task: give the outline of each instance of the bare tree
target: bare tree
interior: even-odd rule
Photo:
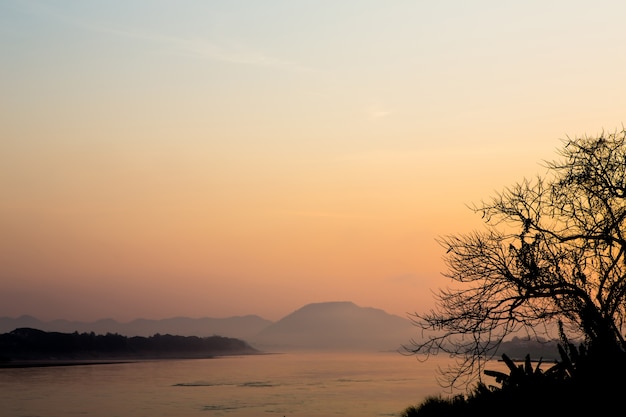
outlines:
[[[444,381],[452,387],[479,379],[486,361],[498,353],[498,348],[506,337],[521,331],[533,338],[558,323],[562,337],[581,337],[589,351],[606,357],[626,351],[626,345],[622,333],[626,310],[626,130],[593,138],[585,137],[565,140],[558,153],[559,159],[546,163],[547,176],[524,181],[504,190],[493,198],[470,208],[483,217],[486,229],[469,234],[442,237],[439,242],[446,251],[444,258],[448,269],[443,275],[455,282],[454,288],[440,289],[436,295],[436,308],[424,314],[415,313],[412,320],[423,332],[420,341],[413,340],[406,348],[409,353],[430,355],[442,353],[455,356],[458,360],[455,366],[443,371]]]

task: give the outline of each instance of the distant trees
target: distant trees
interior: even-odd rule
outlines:
[[[611,134],[564,140],[556,161],[546,162],[547,175],[530,180],[525,179],[493,197],[470,208],[484,219],[486,229],[468,234],[442,237],[439,242],[446,251],[445,258],[447,269],[444,275],[455,283],[453,288],[440,289],[436,296],[436,308],[424,314],[416,313],[413,318],[415,325],[423,331],[424,338],[406,347],[411,354],[451,354],[459,359],[456,366],[443,373],[445,382],[452,386],[479,379],[486,360],[494,357],[505,337],[522,332],[533,338],[555,327],[564,341],[580,338],[589,357],[608,362],[618,358],[622,364],[626,345],[622,332],[626,311],[626,130]]]
[[[109,333],[102,335],[97,335],[93,333],[69,333],[49,332],[28,328],[20,328],[8,333],[0,334],[0,361],[42,359],[84,359],[107,358],[136,358],[183,357],[192,356],[197,357],[217,355],[256,353],[257,351],[244,341],[238,339],[219,336],[204,337],[168,335],[156,334],[150,337],[127,337],[122,335]]]

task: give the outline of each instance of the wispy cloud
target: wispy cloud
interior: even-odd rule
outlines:
[[[188,38],[143,32],[137,32],[101,27],[92,27],[92,29],[128,38],[151,42],[166,47],[175,52],[216,61],[238,64],[274,68],[293,71],[309,72],[315,70],[291,61],[269,56],[259,51],[235,42],[226,42],[221,44],[204,38]]]
[[[387,117],[393,113],[392,110],[376,106],[375,106],[368,108],[367,113],[369,119],[376,120]]]
[[[273,68],[291,71],[308,72],[317,70],[286,59],[270,56],[260,50],[233,40],[228,40],[220,42],[202,37],[187,37],[109,26],[84,18],[62,13],[57,9],[53,9],[47,3],[31,2],[25,2],[22,9],[28,13],[46,16],[56,20],[88,31],[122,37],[133,40],[149,42],[164,50],[168,50],[172,53],[190,56],[222,62],[245,65]]]

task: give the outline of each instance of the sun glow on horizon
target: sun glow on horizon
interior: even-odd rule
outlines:
[[[273,320],[311,301],[348,300],[401,315],[432,306],[431,290],[444,286],[442,251],[435,238],[479,228],[482,220],[466,207],[518,181],[546,172],[540,163],[555,158],[562,137],[592,134],[621,127],[626,100],[622,73],[626,35],[620,28],[625,6],[602,1],[591,6],[564,2],[511,4],[480,2],[369,4],[353,1],[323,4],[278,2],[244,3],[186,1],[174,4],[143,2],[72,3],[10,0],[0,4],[0,51],[4,57],[0,72],[0,271],[0,317],[28,314],[50,319],[79,319],[258,314]]]

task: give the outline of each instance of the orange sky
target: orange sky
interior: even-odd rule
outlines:
[[[622,129],[626,104],[626,84],[623,78],[626,37],[621,19],[626,9],[620,2],[461,2],[271,2],[228,2],[69,2],[7,1],[0,4],[0,234],[0,317],[30,314],[43,319],[160,318],[176,316],[211,317],[256,314],[274,321],[309,302],[347,300],[400,315],[432,307],[431,291],[448,284],[441,276],[443,252],[434,238],[480,227],[480,219],[465,208],[516,182],[543,172],[541,161],[553,158],[562,138]]]

